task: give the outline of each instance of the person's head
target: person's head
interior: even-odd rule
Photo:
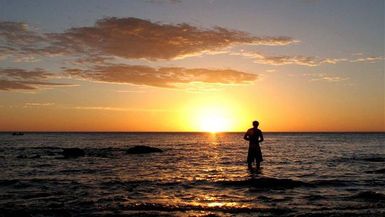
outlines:
[[[253,121],[253,123],[252,123],[255,128],[258,128],[259,124],[259,122],[257,121]]]

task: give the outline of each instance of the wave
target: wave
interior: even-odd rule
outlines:
[[[385,168],[382,168],[382,169],[367,171],[365,172],[367,173],[382,174],[385,174]]]
[[[100,183],[102,186],[106,186],[116,188],[128,187],[139,186],[144,185],[142,186],[155,185],[153,184],[157,185],[161,183],[160,181],[152,180],[145,180],[129,181],[111,180],[109,181],[102,182]]]
[[[352,198],[361,199],[366,201],[370,201],[375,202],[385,201],[385,194],[372,191],[362,191],[364,192],[360,192],[352,196]]]
[[[127,204],[121,207],[122,210],[129,211],[168,211],[166,212],[175,211],[212,211],[216,212],[235,213],[233,214],[240,213],[268,213],[278,215],[286,214],[292,212],[292,210],[285,208],[271,208],[249,207],[242,206],[224,205],[216,206],[200,205],[196,205],[184,204],[174,205],[155,203],[133,203],[131,204]]]
[[[33,178],[31,179],[6,179],[0,180],[0,187],[12,187],[16,189],[23,189],[33,187],[40,187],[44,185],[44,187],[48,187],[49,186],[56,188],[59,186],[61,186],[65,185],[72,188],[72,187],[77,188],[75,187],[81,186],[85,189],[86,185],[79,183],[79,182],[67,179],[49,179]]]
[[[57,172],[53,172],[54,174],[58,173],[63,174],[95,174],[100,172],[100,170],[94,169],[63,169],[65,170],[61,170]]]
[[[262,177],[258,178],[245,180],[223,181],[215,182],[225,186],[246,187],[266,188],[273,189],[280,189],[300,187],[319,187],[323,186],[330,187],[334,187],[349,186],[353,184],[352,181],[335,179],[321,180],[308,181],[308,182],[298,180],[288,179],[281,179],[269,177]]]
[[[147,186],[147,187],[151,185],[161,187],[178,187],[187,188],[203,186],[207,186],[214,185],[224,187],[247,187],[277,189],[282,189],[298,187],[305,186],[310,186],[312,185],[305,182],[288,179],[282,179],[266,177],[261,177],[261,178],[241,180],[226,180],[216,181],[204,180],[186,181],[182,181],[170,182],[159,180],[151,180],[129,181],[115,181],[117,180],[102,182],[101,185],[108,186],[116,188],[132,187],[141,186]]]
[[[381,155],[370,155],[368,156],[361,156],[343,157],[337,158],[332,161],[340,163],[342,162],[344,163],[346,162],[357,161],[374,162],[385,162],[385,156]]]
[[[287,208],[265,208],[226,206],[217,206],[195,205],[183,204],[177,205],[173,205],[154,203],[134,203],[122,205],[115,208],[120,212],[124,211],[128,212],[144,212],[131,215],[122,215],[125,216],[163,216],[158,212],[180,212],[193,211],[198,212],[218,212],[234,214],[249,213],[260,213],[266,215],[282,215],[287,214],[292,212],[292,210]],[[26,208],[18,209],[18,206],[13,208],[0,208],[0,212],[5,216],[73,216],[74,213],[81,214],[85,214],[86,216],[90,216],[90,210],[76,210],[61,208]],[[212,214],[211,214],[208,216],[217,216]],[[97,209],[91,211],[96,211],[98,214]],[[110,209],[113,211],[114,207]]]
[[[246,188],[250,187],[258,189],[287,189],[301,187],[311,188],[322,187],[337,187],[350,186],[355,184],[351,181],[345,180],[332,179],[326,180],[304,181],[289,179],[282,179],[270,177],[258,177],[256,178],[240,180],[222,180],[218,181],[214,180],[206,180],[184,181],[171,181],[159,180],[144,180],[128,181],[114,180],[102,182],[101,185],[106,186],[113,188],[129,188],[141,186],[151,186],[179,188],[190,188],[204,186],[209,186],[237,188]]]
[[[325,180],[317,180],[311,181],[307,184],[309,184],[316,187],[323,186],[338,187],[349,186],[353,184],[352,181],[347,180],[331,179],[327,179]]]
[[[62,156],[63,151],[66,147],[45,146],[47,147],[29,147],[15,148],[15,150],[19,153],[15,156],[20,159],[30,159],[47,157],[51,156],[52,157],[57,157],[61,158]],[[125,152],[130,148],[128,147],[117,148],[115,147],[108,147],[104,148],[78,148],[84,151],[86,157],[113,158],[117,156],[125,154]]]
[[[365,158],[361,158],[361,160],[371,162],[385,162],[385,157],[363,157]]]
[[[33,159],[40,158],[55,157],[58,159],[66,159],[80,156],[79,153],[82,153],[81,156],[103,158],[116,158],[131,153],[133,148],[138,146],[122,147],[112,147],[94,148],[84,147],[86,148],[74,147],[63,147],[47,146],[45,147],[29,147],[13,148],[13,150],[16,150],[16,158],[23,159]],[[159,149],[148,146],[146,146],[144,150],[134,150],[138,152],[137,154],[144,153],[148,153],[148,151],[152,152]],[[68,157],[65,156],[64,151],[69,149],[73,149],[68,153]]]
[[[246,187],[265,188],[274,189],[291,188],[305,186],[309,186],[309,184],[308,183],[296,180],[288,179],[282,179],[267,177],[261,177],[259,178],[243,180],[236,180],[218,181],[214,183],[222,185],[225,186],[242,187]]]
[[[0,185],[1,187],[6,186],[14,185],[14,184],[18,183],[19,180],[13,179],[9,180],[0,180]]]
[[[21,196],[20,198],[24,199],[26,199],[24,200],[29,199],[44,198],[56,196],[58,194],[44,192],[35,192],[33,193],[29,193]]]

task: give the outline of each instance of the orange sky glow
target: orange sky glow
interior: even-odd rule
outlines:
[[[87,10],[82,5],[66,8],[57,2],[56,8],[64,8],[55,16],[38,12],[51,10],[49,5],[34,6],[27,2],[5,5],[0,20],[0,131],[111,131],[242,132],[250,128],[252,120],[259,120],[261,129],[269,132],[385,131],[384,98],[384,24],[383,1],[376,2],[377,6],[356,2],[350,4],[346,2],[298,1],[280,3],[279,7],[271,1],[244,1],[228,3],[217,1],[134,1],[107,3],[90,3]]]

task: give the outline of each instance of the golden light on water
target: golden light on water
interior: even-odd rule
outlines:
[[[211,202],[206,205],[209,207],[237,207],[239,204],[240,203],[232,202]]]

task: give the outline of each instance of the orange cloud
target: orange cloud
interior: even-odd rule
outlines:
[[[54,74],[47,72],[42,69],[28,70],[12,68],[8,68],[4,69],[0,69],[0,90],[31,90],[38,89],[44,86],[58,86],[69,85],[67,84],[57,83],[46,81],[48,79],[54,76]]]
[[[0,22],[0,26],[4,27],[0,32],[0,50],[4,52],[2,59],[12,55],[13,61],[34,61],[38,58],[59,55],[72,58],[74,63],[80,64],[86,69],[67,69],[66,72],[77,78],[83,78],[88,80],[118,83],[126,83],[159,87],[177,87],[177,84],[186,84],[196,82],[224,84],[239,84],[253,81],[257,79],[257,75],[229,69],[205,69],[201,68],[191,69],[179,67],[168,67],[154,68],[146,66],[123,65],[111,64],[111,60],[115,57],[131,59],[146,59],[151,60],[179,58],[209,52],[216,52],[231,45],[243,43],[262,45],[286,45],[296,41],[288,37],[258,37],[242,32],[219,27],[208,29],[201,28],[186,24],[162,24],[136,18],[105,18],[97,21],[94,26],[71,28],[61,33],[38,33],[31,30],[26,24],[10,22]],[[15,69],[1,69],[0,73],[1,85],[0,90],[27,89],[36,89],[49,85],[64,85],[46,81],[55,74],[39,69],[33,70]]]
[[[98,20],[94,26],[74,28],[69,29],[63,33],[49,34],[49,37],[54,41],[56,46],[60,46],[77,50],[88,50],[100,52],[102,54],[134,59],[142,58],[151,60],[164,59],[170,59],[197,54],[207,51],[213,51],[239,43],[244,43],[262,45],[284,45],[296,42],[292,38],[286,37],[256,37],[244,32],[236,31],[220,27],[216,27],[211,29],[205,29],[189,25],[184,23],[180,24],[163,24],[136,18],[116,18],[112,17]]]
[[[229,69],[213,69],[193,68],[193,69],[177,67],[168,67],[154,68],[146,66],[136,65],[127,65],[118,64],[114,65],[110,65],[100,66],[96,68],[87,70],[75,69],[66,69],[66,72],[70,75],[76,78],[81,78],[99,81],[117,83],[126,83],[138,85],[144,85],[158,87],[176,88],[178,84],[183,84],[196,82],[226,84],[240,84],[255,81],[258,77],[257,75]]]
[[[366,62],[373,63],[384,59],[384,56],[375,56],[355,58],[350,59],[348,58],[320,58],[312,56],[292,55],[294,56],[287,55],[283,55],[271,56],[267,55],[257,52],[245,52],[235,52],[230,55],[236,55],[245,57],[253,59],[255,63],[273,65],[294,65],[313,66],[317,66],[323,64],[336,64],[342,62],[349,62],[353,63],[358,62]]]
[[[333,75],[329,75],[325,73],[313,73],[311,74],[303,74],[306,76],[311,77],[310,81],[318,81],[335,82],[339,82],[346,81],[350,79],[349,77],[344,77]]]
[[[274,45],[285,45],[296,42],[293,38],[281,36],[279,37],[257,37],[245,32],[227,29],[222,27],[216,27],[207,29],[194,26],[185,23],[179,24],[164,24],[132,17],[124,18],[119,18],[111,17],[98,20],[94,26],[78,27],[71,28],[61,33],[48,33],[40,34],[29,29],[27,24],[14,22],[0,22],[0,37],[6,42],[7,46],[0,47],[0,51],[8,53],[18,54],[23,56],[28,55],[48,56],[57,55],[114,56],[132,59],[146,59],[150,60],[167,59],[171,59],[195,55],[207,52],[213,52],[237,44]]]
[[[36,68],[38,69],[28,71],[23,69],[13,68],[8,68],[4,69],[0,69],[0,76],[3,77],[13,78],[20,79],[29,79],[27,80],[34,79],[46,79],[54,75],[55,74],[47,72],[40,68]]]
[[[65,86],[69,84],[57,83],[49,82],[29,81],[22,81],[8,80],[4,80],[0,79],[0,90],[34,90],[39,89],[44,86],[46,87],[57,86]]]

